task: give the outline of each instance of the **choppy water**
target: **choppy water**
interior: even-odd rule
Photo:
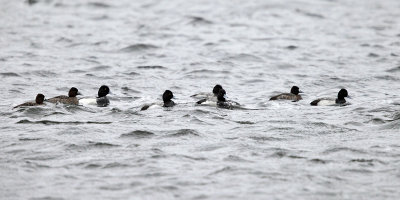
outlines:
[[[317,0],[183,1],[103,1],[93,0],[59,1],[45,0],[31,6],[23,2],[2,0],[0,8],[0,70],[2,98],[0,105],[0,199],[287,199],[400,199],[400,83],[400,0]],[[66,93],[73,85],[87,96],[96,96],[98,87],[103,84],[109,85],[113,93],[110,106],[106,108],[56,105],[24,109],[11,109],[16,105],[32,99],[40,92],[50,97]],[[256,110],[227,110],[194,105],[193,93],[210,91],[216,83],[222,84],[230,98]],[[312,107],[308,104],[317,97],[335,96],[341,87],[347,88],[352,98],[350,107]],[[139,112],[140,107],[147,102],[161,101],[160,96],[167,88],[174,92],[178,106],[167,109],[162,108]],[[269,97],[280,92],[288,92],[292,85],[298,85],[305,93],[301,102],[268,102]]]

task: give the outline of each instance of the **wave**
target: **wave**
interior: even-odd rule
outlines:
[[[145,44],[141,43],[140,44],[136,44],[130,45],[124,48],[120,49],[120,51],[125,52],[135,52],[142,51],[151,50],[159,48],[160,47],[153,45],[149,44]]]
[[[24,119],[26,120],[21,120],[15,123],[18,124],[40,124],[49,125],[66,124],[110,124],[113,122],[107,122],[89,121],[65,121],[67,122],[58,121],[46,120],[32,121],[28,120]]]
[[[183,129],[179,130],[176,132],[172,134],[167,135],[170,137],[174,137],[189,136],[199,136],[199,133],[196,131],[192,129]]]
[[[145,138],[150,137],[156,135],[153,132],[140,130],[136,130],[128,133],[122,134],[121,133],[120,138],[128,138],[132,137],[137,138]]]
[[[20,77],[20,75],[16,73],[12,72],[3,72],[5,73],[0,73],[1,76],[4,77]]]

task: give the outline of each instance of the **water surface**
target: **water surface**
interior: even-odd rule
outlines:
[[[400,195],[400,135],[400,81],[400,2],[396,0],[377,1],[333,0],[288,0],[214,1],[210,0],[188,1],[101,1],[97,0],[63,1],[44,0],[32,5],[18,1],[1,1],[0,14],[0,70],[2,98],[0,105],[0,199],[236,199],[398,199]],[[95,96],[99,87],[104,84],[108,85],[113,93],[109,107],[51,105],[24,109],[11,109],[16,105],[32,99],[40,92],[48,98],[66,93],[71,86],[77,87],[86,97]],[[250,110],[228,110],[196,105],[190,95],[211,90],[217,82],[224,87],[230,99],[237,101]],[[317,97],[335,97],[340,88],[347,88],[352,98],[349,107],[313,107],[308,104]],[[161,108],[140,112],[140,107],[146,103],[161,101],[161,93],[167,89],[173,90],[178,106],[171,108]],[[303,100],[298,102],[269,102],[268,98],[280,92],[288,92],[293,84],[304,91]]]

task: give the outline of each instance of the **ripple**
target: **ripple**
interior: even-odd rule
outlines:
[[[190,16],[188,17],[192,20],[189,23],[193,25],[208,25],[213,24],[213,22],[209,20],[206,20],[205,18],[197,16]]]
[[[148,66],[139,66],[136,68],[141,69],[165,69],[165,67],[157,65],[150,65]]]
[[[225,167],[224,167],[218,170],[214,171],[208,175],[214,175],[222,173],[231,172],[236,171],[233,167],[227,166]]]
[[[92,164],[88,164],[83,168],[90,169],[94,169],[102,167],[102,165],[98,164],[90,163]]]
[[[102,148],[108,148],[119,147],[120,145],[113,144],[105,142],[97,142],[89,141],[87,145],[87,147]]]
[[[44,138],[19,138],[19,141],[36,141],[41,140]]]
[[[369,174],[373,173],[373,171],[366,169],[346,169],[342,171],[354,173]]]
[[[323,15],[315,13],[313,13],[306,11],[298,9],[294,10],[298,13],[300,13],[306,16],[319,19],[324,19],[325,17]]]
[[[224,161],[233,162],[250,162],[250,161],[245,159],[238,156],[232,155],[230,155],[228,156],[223,159]]]
[[[385,75],[378,75],[380,76],[375,76],[374,78],[387,81],[387,80],[398,81],[400,80],[400,78],[396,77],[397,76]]]
[[[87,3],[88,6],[98,8],[108,8],[112,7],[108,4],[100,2],[91,2]]]
[[[244,124],[249,125],[256,124],[254,122],[248,121],[234,121],[239,124]]]
[[[80,73],[78,74],[83,73],[81,74],[86,73],[88,72],[84,70],[79,70],[81,69],[77,70],[72,70],[68,72],[71,73]]]
[[[199,151],[214,151],[222,148],[225,146],[219,145],[207,145],[203,146],[197,149]]]
[[[110,124],[113,122],[106,122],[88,121],[84,122],[76,121],[70,121],[66,122],[56,121],[46,120],[32,121],[28,120],[24,119],[26,120],[21,120],[15,123],[20,124],[42,124],[49,125],[66,124]]]
[[[57,42],[61,42],[72,43],[73,41],[74,40],[64,37],[60,37],[55,41]]]
[[[49,196],[46,196],[42,197],[34,197],[28,199],[30,200],[65,200],[64,198],[58,197]],[[29,0],[31,1],[33,0]]]
[[[97,66],[90,69],[92,71],[101,71],[108,70],[112,68],[111,66],[103,65],[99,65],[101,66]]]
[[[388,70],[386,71],[388,72],[392,72],[390,73],[395,72],[400,72],[400,66],[395,67]]]
[[[317,164],[325,164],[329,162],[331,161],[329,161],[317,158],[313,158],[315,159],[311,159],[307,161]]]
[[[29,74],[35,75],[41,77],[58,77],[58,74],[51,71],[43,70],[37,70],[27,73],[23,73],[26,74],[31,75]]]
[[[132,89],[126,86],[125,87],[121,87],[121,91],[122,90],[125,92],[130,92],[140,94],[141,92],[137,90]]]
[[[393,117],[392,116],[393,120],[399,120],[400,118],[400,112],[398,112],[392,115],[394,116]]]
[[[16,73],[12,72],[3,72],[5,73],[0,73],[1,76],[4,77],[20,77],[20,75]]]
[[[149,44],[135,44],[128,46],[124,48],[120,49],[120,51],[125,52],[136,52],[149,50],[153,50],[158,48],[157,46]]]
[[[274,150],[276,151],[269,156],[270,157],[275,157],[280,158],[284,157],[288,155],[288,150],[284,149],[276,149],[278,150]]]
[[[147,131],[140,130],[136,130],[128,133],[122,134],[121,133],[120,138],[128,138],[132,137],[137,138],[146,138],[151,137],[155,135],[154,133]]]
[[[125,75],[132,76],[136,76],[140,75],[140,73],[134,72],[128,72],[124,73]]]
[[[299,47],[294,45],[291,45],[284,47],[289,50],[294,50],[298,48]]]
[[[258,141],[283,141],[287,139],[282,138],[270,137],[268,136],[252,136],[248,138]]]
[[[132,167],[132,165],[120,163],[118,162],[114,162],[106,164],[103,168],[105,169],[110,168],[123,168]]]
[[[366,164],[372,165],[374,163],[386,164],[386,163],[380,160],[376,159],[367,159],[361,158],[359,159],[352,159],[348,162],[364,163],[368,163]]]
[[[339,152],[349,152],[361,154],[366,154],[366,152],[362,150],[346,147],[333,147],[328,149],[323,152],[325,154],[329,154]]]
[[[198,132],[192,129],[183,129],[179,130],[175,133],[167,135],[170,137],[175,137],[190,136],[199,136]]]
[[[229,74],[232,72],[226,71],[220,71],[209,69],[201,69],[197,70],[193,70],[189,72],[185,73],[188,74],[211,74],[209,75],[217,73]]]
[[[106,149],[111,148],[120,147],[121,145],[104,142],[96,142],[90,141],[85,144],[69,144],[64,147],[69,150],[79,150],[96,149]]]
[[[264,60],[260,57],[254,55],[242,53],[234,56],[232,56],[227,58],[227,60],[233,60],[243,62],[264,62]]]
[[[375,58],[379,57],[379,55],[374,53],[370,53],[369,52],[368,57]]]

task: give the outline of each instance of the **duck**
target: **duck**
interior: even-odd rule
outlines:
[[[26,102],[22,104],[15,106],[14,108],[24,107],[31,106],[36,106],[45,105],[44,102],[45,96],[43,94],[39,93],[40,94],[37,94],[35,101],[36,102]]]
[[[174,98],[174,96],[172,92],[173,91],[167,90],[165,90],[162,96],[163,100],[162,107],[172,107],[176,105],[174,101],[172,101],[172,98]],[[159,106],[157,103],[152,103],[154,104],[149,104],[145,105],[141,108],[141,112],[142,111],[146,110],[152,107]]]
[[[345,97],[349,97],[348,92],[347,90],[343,88],[338,93],[338,95],[336,99],[332,98],[320,98],[315,100],[310,103],[310,105],[315,106],[328,106],[337,105],[342,106],[347,105]]]
[[[197,94],[191,95],[192,98],[201,99],[215,97],[216,99],[216,95],[217,96],[220,89],[222,89],[222,86],[220,84],[216,84],[213,88],[212,92],[211,93],[209,92],[202,92]]]
[[[110,103],[109,99],[107,97],[108,94],[112,94],[108,86],[107,85],[103,85],[99,88],[98,92],[98,96],[95,98],[87,98],[79,99],[79,103],[83,105],[96,105],[99,107],[105,107],[109,105]]]
[[[194,95],[191,96],[196,98],[201,97],[202,99],[196,102],[196,104],[211,105],[216,105],[217,101],[218,101],[217,97],[220,90],[223,89],[221,85],[218,84],[214,86],[212,93],[201,93]]]
[[[300,100],[302,99],[301,95],[298,94],[303,92],[299,90],[299,87],[295,86],[294,85],[291,89],[290,93],[284,93],[274,96],[270,98],[270,102],[272,100],[291,100],[295,102]]]
[[[96,98],[96,102],[99,107],[105,107],[109,105],[110,103],[109,99],[107,97],[108,94],[111,93],[109,87],[105,85],[103,85],[99,88],[98,93],[98,97]]]
[[[174,98],[173,94],[170,90],[166,90],[163,94],[163,107],[171,107],[175,106],[175,102],[171,100],[173,99],[171,98]]]
[[[230,100],[226,100],[225,95],[226,95],[226,91],[224,89],[220,89],[218,94],[217,97],[217,107],[227,109],[232,109],[236,107],[238,107],[241,105],[238,103]]]
[[[77,97],[76,96],[81,94],[78,90],[77,88],[73,87],[69,90],[68,95],[69,96],[63,95],[58,96],[48,99],[47,101],[51,103],[61,103],[65,104],[78,105],[79,103],[79,101]]]

